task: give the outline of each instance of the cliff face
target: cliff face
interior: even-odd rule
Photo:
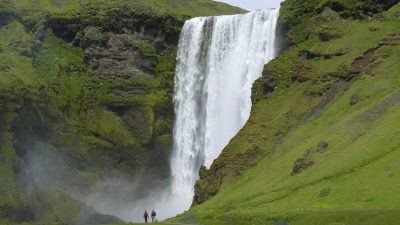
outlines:
[[[200,179],[196,184],[193,209],[182,216],[183,221],[190,216],[190,223],[212,224],[213,220],[224,224],[332,224],[339,221],[344,224],[359,223],[367,218],[370,224],[393,223],[398,220],[399,205],[391,200],[395,197],[394,188],[398,186],[397,178],[383,174],[396,168],[396,162],[390,159],[399,154],[394,126],[400,121],[396,115],[398,108],[399,69],[395,62],[399,57],[399,6],[396,2],[382,1],[287,1],[282,6],[279,22],[282,51],[278,57],[265,66],[262,78],[254,84],[252,113],[246,125],[228,145],[208,171],[204,167],[200,172]],[[356,208],[360,210],[356,212],[349,210]]]
[[[205,1],[196,2],[188,1],[185,6],[180,6],[169,12],[161,12],[162,7],[148,1],[129,3],[125,1],[116,1],[111,4],[100,1],[90,1],[80,4],[76,1],[20,1],[2,0],[0,6],[0,178],[0,220],[15,222],[46,221],[72,224],[110,222],[119,222],[117,218],[96,213],[92,208],[82,203],[91,192],[102,193],[107,197],[109,187],[130,201],[147,195],[152,187],[162,188],[169,179],[169,155],[172,132],[173,109],[172,100],[176,50],[180,30],[185,18],[197,15],[205,15],[243,11],[222,4]],[[107,185],[109,179],[115,179],[130,185],[139,181],[144,185],[124,191],[118,186],[111,187]],[[197,6],[196,11],[189,10]]]

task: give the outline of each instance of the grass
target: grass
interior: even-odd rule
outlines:
[[[3,69],[0,71],[2,75],[0,78],[0,83],[1,87],[6,87],[11,86],[16,83],[23,83],[25,88],[30,88],[39,85],[39,82],[36,78],[36,71],[32,67],[30,62],[30,58],[20,54],[30,49],[32,42],[31,36],[25,29],[22,25],[16,22],[14,22],[6,26],[1,27],[0,50],[1,48],[0,55],[1,60],[0,63]]]
[[[261,86],[257,84],[253,92],[254,103],[251,116],[246,125],[230,143],[208,172],[211,181],[200,180],[200,184],[207,192],[207,185],[213,189],[213,171],[217,168],[223,175],[219,192],[213,198],[168,221],[176,221],[189,215],[194,215],[195,219],[186,222],[192,224],[240,224],[339,225],[362,224],[376,225],[385,224],[399,224],[400,214],[400,196],[397,192],[400,188],[400,177],[396,171],[400,168],[397,160],[400,156],[400,143],[398,137],[400,133],[400,68],[398,64],[400,48],[399,43],[391,46],[382,46],[374,54],[374,60],[363,73],[348,81],[342,81],[332,73],[345,66],[350,66],[353,61],[369,49],[377,47],[386,34],[394,32],[399,29],[398,19],[392,17],[399,8],[399,4],[383,16],[387,19],[366,21],[345,20],[342,26],[343,36],[324,42],[312,39],[291,48],[265,67],[268,75],[279,81],[277,88],[270,97],[263,96]],[[341,48],[349,49],[344,55],[334,57],[330,59],[314,58],[303,60],[298,57],[300,51],[310,50],[322,52],[334,51]],[[292,77],[298,63],[307,63],[312,68],[303,74],[311,79],[301,82],[293,82]],[[301,157],[311,160],[315,164],[296,175],[292,174],[294,162]],[[328,148],[322,153],[317,151],[320,142],[328,142]],[[254,148],[258,149],[257,155],[249,157],[243,157]],[[353,95],[360,96],[355,104],[350,104]],[[342,82],[343,87],[334,89],[333,85]],[[369,27],[378,27],[377,32],[370,32]],[[321,97],[322,92],[326,96],[333,92],[332,97]]]
[[[59,223],[57,222],[53,223],[41,222],[25,222],[23,223],[17,223],[20,225],[63,225],[63,223]],[[129,222],[131,223],[117,224],[107,224],[110,225],[140,225],[149,224],[166,225],[170,225],[171,223],[164,222],[148,223],[135,223]],[[0,223],[3,225],[16,225],[16,223],[11,223],[10,221],[4,220],[0,220]]]
[[[354,0],[312,0],[305,2],[300,2],[296,0],[286,0],[281,10],[280,15],[279,22],[282,26],[283,30],[289,31],[283,39],[283,45],[286,46],[303,42],[307,39],[307,27],[309,19],[322,12],[327,6],[338,13],[341,18],[364,18],[375,15],[387,10],[398,2],[394,0],[385,1],[373,0],[358,1]]]
[[[243,10],[224,3],[215,2],[208,0],[168,0],[164,1],[150,0],[129,1],[119,0],[110,2],[102,0],[87,0],[89,1],[75,0],[70,1],[60,0],[55,1],[49,0],[39,0],[33,2],[29,0],[2,0],[0,11],[13,12],[21,17],[21,19],[29,24],[35,24],[39,22],[49,15],[57,18],[72,19],[79,19],[89,16],[94,19],[103,19],[110,12],[123,9],[130,11],[138,15],[169,16],[173,16],[181,19],[198,16],[206,16],[226,14],[239,13],[246,12]]]

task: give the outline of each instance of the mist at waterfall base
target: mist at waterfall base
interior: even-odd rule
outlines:
[[[156,210],[158,220],[174,216],[190,208],[194,194],[194,186],[197,179],[199,170],[202,165],[209,167],[229,142],[243,126],[250,116],[251,104],[251,90],[253,82],[261,76],[264,65],[274,57],[275,28],[279,10],[263,10],[240,15],[209,17],[200,17],[186,21],[180,38],[177,59],[174,102],[175,108],[175,118],[173,144],[173,152],[170,160],[172,177],[168,185],[156,183],[148,184],[144,177],[149,175],[145,173],[136,175],[137,179],[128,182],[123,179],[110,179],[102,184],[101,190],[110,190],[94,193],[87,197],[85,201],[101,213],[115,215],[127,221],[143,222],[142,217],[144,210]],[[135,198],[135,190],[140,190],[144,184],[148,188],[147,192]]]

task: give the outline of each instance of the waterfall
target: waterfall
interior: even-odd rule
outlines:
[[[144,209],[150,211],[154,209],[157,213],[157,219],[160,220],[177,215],[190,207],[194,193],[194,185],[198,177],[199,168],[203,165],[209,167],[234,135],[241,129],[249,117],[251,108],[251,91],[252,83],[262,74],[263,66],[274,57],[275,28],[279,10],[264,10],[241,15],[196,18],[186,21],[182,31],[179,43],[175,81],[175,93],[174,100],[176,117],[174,126],[173,153],[170,160],[172,175],[172,179],[169,188],[154,186],[149,187],[150,195],[143,196],[136,192],[146,179],[140,179],[142,175],[138,173],[138,179],[132,182],[117,178],[108,180],[103,185],[111,192],[104,196],[104,192],[94,192],[85,198],[86,203],[95,207],[97,211],[105,214],[115,215],[128,221],[142,222]],[[134,202],[130,198],[124,199],[126,195],[135,195],[139,196]],[[115,189],[119,191],[114,194]]]
[[[252,83],[262,74],[263,66],[274,57],[275,28],[279,10],[264,10],[241,15],[196,18],[186,21],[180,38],[175,79],[175,94],[174,99],[176,118],[174,127],[173,152],[171,159],[171,169],[173,177],[171,188],[172,192],[170,204],[176,214],[182,212],[190,207],[194,192],[194,185],[198,177],[198,172],[201,165],[210,166],[230,140],[243,126],[249,117],[251,108],[251,93]]]
[[[278,15],[278,9],[258,11],[240,15],[195,18],[185,22],[180,38],[175,79],[175,93],[174,100],[176,117],[174,126],[173,151],[170,161],[172,176],[171,182],[167,188],[163,185],[146,185],[150,194],[136,193],[147,179],[140,179],[149,174],[138,172],[137,177],[134,181],[128,181],[121,178],[113,178],[105,181],[100,186],[100,191],[95,191],[84,198],[84,202],[95,207],[96,211],[108,215],[115,215],[128,221],[142,222],[144,209],[150,211],[154,209],[157,213],[157,219],[161,220],[174,216],[187,210],[191,205],[194,193],[194,187],[201,165],[209,167],[229,142],[243,126],[249,117],[251,108],[251,90],[253,82],[262,74],[263,66],[274,57],[275,28]],[[131,196],[136,196],[133,202]],[[156,180],[153,184],[160,184]]]

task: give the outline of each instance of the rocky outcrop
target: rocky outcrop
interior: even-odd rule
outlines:
[[[91,73],[101,77],[106,77],[114,79],[128,79],[134,76],[141,76],[147,78],[154,78],[155,68],[155,64],[154,60],[143,55],[139,48],[144,45],[154,49],[154,54],[156,55],[155,48],[149,43],[150,41],[138,35],[123,34],[105,33],[107,34],[101,33],[95,28],[89,27],[85,29],[81,46],[84,48],[85,62],[88,67],[88,71]],[[87,39],[89,35],[93,35],[93,38],[104,38],[93,43],[88,43]],[[93,30],[100,33],[96,34],[88,32],[93,32]],[[94,35],[102,36],[106,37],[98,37]]]
[[[304,170],[314,165],[314,161],[306,159],[307,158],[298,158],[294,163],[294,165],[292,171],[292,175],[295,175],[300,173]]]
[[[242,153],[239,153],[231,158],[227,152],[223,152],[219,158],[215,160],[209,169],[206,169],[206,167],[201,167],[199,173],[200,179],[196,182],[195,187],[195,193],[193,199],[193,206],[201,204],[216,195],[220,189],[224,182],[226,183],[234,179],[239,177],[244,174],[247,170],[256,164],[264,155],[262,151],[258,145],[252,143],[251,147]],[[250,138],[248,141],[250,144],[252,141]]]
[[[88,16],[78,16],[71,18],[52,16],[44,23],[44,29],[51,30],[55,36],[82,49],[84,67],[83,72],[94,77],[91,86],[96,85],[95,89],[100,87],[104,90],[103,98],[94,109],[104,112],[93,112],[93,105],[86,109],[89,116],[89,127],[101,126],[101,121],[96,121],[107,114],[121,122],[116,129],[126,130],[125,140],[118,137],[110,137],[107,130],[100,132],[94,129],[81,127],[79,132],[85,134],[84,138],[78,138],[93,151],[99,152],[110,149],[120,149],[113,155],[103,155],[101,160],[96,163],[98,167],[124,168],[125,172],[140,169],[159,170],[156,174],[160,174],[157,180],[168,179],[168,162],[169,146],[160,146],[160,143],[171,143],[169,142],[156,142],[162,137],[171,137],[172,130],[173,108],[171,98],[173,90],[170,84],[173,78],[175,55],[175,48],[169,47],[177,44],[180,27],[183,22],[171,17],[152,14],[136,14],[132,11],[127,9],[109,10],[104,17]],[[62,69],[67,73],[74,73],[77,69],[70,66]],[[152,165],[150,158],[161,158],[158,165]],[[91,160],[95,154],[88,154],[84,156]],[[41,41],[44,45],[48,37]],[[37,51],[40,55],[40,44]],[[136,152],[127,154],[130,151]]]
[[[213,169],[208,170],[203,165],[200,169],[199,174],[200,178],[198,182],[196,182],[195,187],[195,194],[193,200],[193,205],[197,205],[202,203],[214,196],[214,195],[218,193],[220,186],[222,182],[223,174],[223,165],[220,165],[214,164],[212,168]]]

